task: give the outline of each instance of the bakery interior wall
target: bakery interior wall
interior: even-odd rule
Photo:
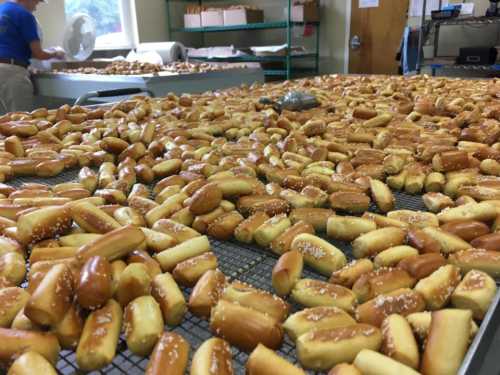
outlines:
[[[320,65],[322,73],[344,72],[346,60],[346,25],[348,9],[351,0],[321,0],[322,11],[321,28],[320,34],[321,38],[321,58]],[[137,18],[137,25],[140,42],[168,41],[168,34],[166,0],[130,0],[135,1]],[[212,45],[224,45],[233,44],[237,46],[280,44],[285,41],[285,30],[267,30],[252,32],[232,32],[207,35],[206,43]],[[61,45],[65,19],[64,10],[64,0],[52,0],[45,4],[40,5],[36,15],[42,27],[44,36],[44,46]],[[284,15],[283,0],[234,0],[234,3],[238,3],[259,5],[266,9],[266,19],[283,19]],[[178,38],[187,45],[201,45],[201,39],[199,35],[177,34]],[[182,21],[185,6],[188,2],[174,2],[172,19]],[[298,27],[294,32],[297,38],[303,30]],[[313,39],[311,36],[308,46],[313,47]],[[215,1],[209,4],[222,4]],[[227,0],[221,3],[227,5]]]
[[[65,16],[64,11],[64,0],[51,0],[44,4],[40,4],[36,13],[35,14],[43,29],[43,44],[45,47],[57,45],[62,45]],[[0,0],[0,4],[6,1],[7,0]]]

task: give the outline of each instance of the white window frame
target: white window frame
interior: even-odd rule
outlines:
[[[106,44],[98,44],[96,39],[95,51],[99,51],[112,50],[131,49],[136,48],[138,44],[138,31],[136,19],[136,15],[135,0],[119,0],[120,12],[122,28],[122,33],[124,33],[126,38],[126,43]]]

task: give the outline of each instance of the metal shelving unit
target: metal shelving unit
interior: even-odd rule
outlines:
[[[422,15],[420,27],[419,44],[419,50],[417,60],[417,74],[420,74],[423,67],[428,67],[432,70],[432,75],[435,76],[438,70],[444,69],[457,71],[484,72],[500,72],[500,64],[486,65],[475,65],[455,64],[454,59],[437,58],[439,49],[439,39],[441,26],[482,26],[496,24],[500,24],[500,17],[487,17],[483,16],[477,17],[472,17],[454,18],[439,20],[426,20],[425,12],[427,0],[423,1]],[[433,59],[425,59],[421,53],[421,49],[429,39],[433,34]],[[441,0],[439,6],[441,9]]]
[[[196,60],[212,61],[217,62],[257,62],[261,63],[272,62],[282,62],[284,67],[280,69],[264,69],[265,76],[281,76],[290,79],[297,75],[306,73],[319,74],[320,22],[295,22],[291,20],[291,16],[292,0],[284,0],[288,6],[287,19],[283,21],[278,21],[226,26],[192,28],[176,27],[173,26],[171,14],[171,4],[175,2],[197,2],[201,6],[206,0],[166,0],[167,4],[167,14],[170,39],[176,33],[202,33],[200,34],[219,32],[246,31],[264,30],[281,29],[286,31],[286,42],[288,49],[286,56],[257,56],[248,54],[243,56],[226,58],[196,58]],[[310,53],[296,54],[290,53],[292,46],[292,31],[293,27],[307,25],[314,25],[315,31],[315,51]],[[297,68],[293,66],[293,61],[311,59],[314,63],[313,68]]]

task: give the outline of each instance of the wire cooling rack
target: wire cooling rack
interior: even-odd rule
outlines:
[[[274,253],[253,245],[243,244],[232,240],[223,242],[214,239],[210,239],[213,251],[217,255],[219,269],[232,280],[237,279],[273,293],[271,282],[271,272],[278,258]],[[137,375],[144,374],[149,359],[137,356],[128,350],[123,334],[119,340],[116,356],[111,364],[99,371],[95,371],[90,374]],[[196,349],[206,340],[213,336],[210,330],[208,321],[198,318],[187,311],[181,326],[164,328],[181,334],[191,345],[190,359]],[[56,177],[43,179],[31,177],[20,177],[8,183],[17,187],[24,183],[41,183],[52,185],[76,180],[78,171],[68,170]],[[56,368],[62,375],[82,374],[76,363],[76,354],[72,351],[62,351]],[[412,196],[402,193],[396,192],[396,209],[426,210],[420,196]],[[249,354],[232,346],[234,370],[237,375],[245,375],[245,366]],[[283,344],[278,353],[291,362],[297,364],[297,358],[293,342],[286,335]],[[327,240],[343,251],[349,260],[353,259],[351,245],[343,242]],[[326,280],[326,278],[305,265],[303,277]],[[187,300],[192,289],[181,287]],[[289,300],[293,312],[302,309]],[[377,212],[376,206],[372,204],[371,211]],[[322,373],[309,371],[308,374],[320,374]]]

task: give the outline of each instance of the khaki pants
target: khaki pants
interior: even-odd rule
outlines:
[[[34,90],[28,70],[22,67],[14,65],[0,63],[0,113],[20,111],[29,111],[33,110],[34,102]]]

